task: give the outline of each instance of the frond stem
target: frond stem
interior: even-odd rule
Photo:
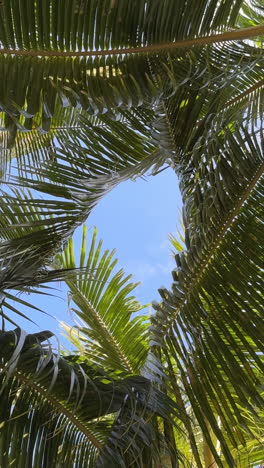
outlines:
[[[30,377],[19,371],[15,371],[13,375],[19,381],[25,384],[38,394],[42,395],[45,399],[47,401],[53,406],[67,417],[87,438],[98,450],[102,451],[103,446],[95,437],[83,423],[74,415],[74,413],[67,408],[56,398],[52,396],[46,389],[35,383],[34,383]],[[2,366],[0,366],[0,369],[4,371],[6,369]]]
[[[51,56],[64,57],[89,57],[115,55],[142,54],[168,51],[172,49],[189,48],[193,46],[198,46],[230,41],[247,39],[264,34],[264,24],[262,24],[257,26],[224,32],[225,33],[215,34],[208,36],[182,40],[173,42],[166,42],[143,46],[127,48],[100,50],[78,51],[37,50],[35,49],[28,50],[22,49],[0,49],[0,54],[9,55],[32,56],[47,57]]]
[[[124,353],[119,344],[109,329],[100,315],[96,310],[90,303],[88,300],[81,292],[72,281],[67,281],[68,286],[73,292],[73,298],[74,296],[74,290],[77,295],[81,296],[81,300],[85,302],[87,308],[97,322],[103,334],[110,345],[112,345],[124,366],[131,374],[135,373],[135,370],[127,357]]]
[[[225,108],[229,107],[255,91],[263,86],[264,86],[264,78],[262,79],[253,85],[245,91],[229,101],[225,104]]]

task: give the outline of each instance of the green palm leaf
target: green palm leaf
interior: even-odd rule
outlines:
[[[124,109],[141,106],[143,100],[149,107],[160,94],[160,86],[156,85],[148,69],[148,65],[145,58],[133,59],[133,57],[124,62],[117,58],[109,59],[102,58],[96,61],[89,59],[61,58],[51,57],[44,61],[37,57],[32,58],[24,57],[12,57],[0,56],[0,67],[2,78],[0,89],[0,103],[2,127],[9,131],[9,140],[7,147],[14,145],[17,131],[23,132],[37,130],[41,133],[50,132],[56,135],[56,130],[62,127],[67,128],[81,126],[78,122],[79,108],[93,115],[109,113],[113,119],[120,108]],[[141,74],[144,68],[146,73]]]
[[[4,48],[59,50],[98,50],[141,45],[163,41],[172,41],[189,37],[195,37],[199,34],[204,35],[216,31],[223,31],[235,26],[239,11],[243,4],[243,0],[229,0],[224,5],[214,0],[200,5],[199,14],[194,10],[196,5],[193,0],[189,0],[187,3],[183,0],[164,1],[152,0],[145,1],[141,0],[124,2],[117,0],[107,3],[102,0],[84,0],[80,2],[67,0],[63,4],[52,0],[45,1],[21,0],[18,8],[15,2],[2,2],[0,14],[1,36],[0,38]],[[174,14],[176,9],[178,14]]]
[[[76,264],[73,240],[70,241],[63,255],[57,257],[62,267],[72,269],[78,267],[82,268],[81,273],[74,278],[67,280],[70,298],[74,303],[72,309],[81,321],[81,325],[71,329],[64,324],[63,327],[67,334],[69,340],[78,345],[80,354],[86,357],[89,361],[96,362],[105,368],[125,371],[132,374],[139,372],[145,362],[148,350],[147,332],[148,328],[148,322],[147,317],[141,315],[142,307],[131,293],[138,284],[130,283],[131,275],[125,276],[123,270],[114,271],[117,261],[114,257],[114,251],[102,251],[102,240],[97,244],[97,232],[95,228],[93,234],[90,248],[87,252],[86,239],[86,228],[84,225],[79,264]],[[138,315],[132,318],[134,314]]]
[[[13,47],[14,54],[19,48],[23,54],[32,53],[34,48],[36,57],[1,57],[0,63],[3,78],[0,90],[0,105],[4,114],[3,119],[5,128],[9,130],[9,147],[14,143],[17,129],[25,131],[35,127],[47,132],[50,127],[61,128],[61,122],[69,119],[63,109],[69,105],[78,106],[91,113],[113,112],[120,108],[128,108],[138,106],[144,101],[145,107],[152,105],[164,92],[163,82],[150,67],[146,57],[131,57],[130,46],[142,46],[157,42],[173,41],[205,34],[234,26],[239,15],[240,8],[244,3],[240,0],[231,0],[223,5],[213,0],[202,6],[198,14],[186,15],[188,20],[184,21],[185,13],[191,11],[193,0],[188,1],[188,6],[182,1],[161,2],[149,1],[127,2],[126,6],[121,1],[115,1],[107,6],[103,0],[98,3],[86,0],[80,3],[68,0],[62,8],[69,13],[70,17],[59,14],[61,5],[49,0],[44,3],[40,1],[36,3],[21,0],[19,10],[14,3],[4,2],[0,9],[0,22],[2,26],[1,41],[7,54],[8,48]],[[57,49],[70,51],[76,49],[84,50],[91,49],[104,51],[104,56],[97,59],[73,59],[53,56]],[[128,46],[127,58],[117,58],[109,53],[105,49]],[[44,60],[38,57],[38,49],[45,49],[47,56]],[[120,26],[116,32],[116,22],[119,17]],[[177,6],[178,15],[172,14]]]
[[[23,292],[29,292],[33,289],[47,283],[62,279],[70,271],[50,271],[49,264],[54,256],[61,248],[61,244],[66,241],[75,226],[76,220],[82,213],[73,203],[39,199],[34,199],[31,193],[14,187],[7,187],[7,191],[1,190],[0,209],[1,216],[0,227],[0,266],[1,317],[10,321],[9,310],[23,316],[19,309],[19,304],[23,304],[31,307],[31,309],[40,310],[18,295]],[[11,302],[16,301],[18,308]]]
[[[151,168],[156,173],[168,158],[168,154],[163,151],[151,137],[150,133],[152,129],[148,122],[149,117],[153,112],[141,111],[124,114],[124,121],[116,122],[106,116],[99,116],[95,126],[86,118],[82,117],[82,128],[77,130],[69,130],[67,135],[63,134],[57,137],[56,147],[52,150],[48,149],[49,154],[41,166],[21,166],[24,176],[15,176],[11,180],[15,183],[40,192],[45,193],[49,196],[69,200],[75,205],[80,214],[76,219],[76,225],[84,221],[92,209],[104,195],[114,188],[120,182],[143,175]]]
[[[218,464],[222,466],[214,447],[214,443],[206,429],[207,420],[221,445],[221,453],[226,458],[228,467],[233,465],[226,439],[236,447],[237,439],[246,442],[242,434],[230,433],[230,425],[247,429],[249,434],[254,437],[247,424],[247,420],[241,413],[240,406],[244,407],[256,417],[259,410],[254,410],[263,406],[261,390],[263,384],[261,376],[263,372],[263,330],[260,312],[263,308],[262,274],[261,265],[263,258],[263,232],[260,221],[262,213],[261,202],[263,195],[263,185],[260,180],[248,197],[233,220],[221,234],[221,241],[208,245],[209,258],[201,254],[191,265],[192,245],[187,255],[177,255],[178,268],[174,276],[175,281],[171,291],[162,290],[163,303],[154,306],[158,312],[152,321],[155,325],[155,343],[164,339],[167,348],[176,361],[179,368],[184,390],[187,394],[196,417],[203,431]],[[221,424],[226,430],[220,429],[216,415],[220,416]]]
[[[10,308],[11,287],[21,292],[65,276],[65,270],[51,271],[49,265],[77,226],[84,222],[97,201],[121,181],[140,176],[150,169],[157,174],[165,162],[174,167],[180,180],[186,249],[176,256],[177,267],[171,291],[160,289],[163,301],[155,305],[156,313],[152,320],[152,347],[147,354],[147,331],[139,319],[130,320],[136,301],[125,299],[132,286],[124,287],[121,272],[103,286],[102,270],[111,276],[111,253],[100,255],[100,247],[92,247],[85,270],[67,279],[76,304],[86,321],[80,346],[87,354],[82,370],[90,376],[90,361],[99,362],[114,370],[131,374],[140,370],[173,396],[181,410],[180,426],[185,428],[197,468],[217,463],[219,467],[261,463],[260,446],[262,425],[257,416],[263,416],[263,328],[260,311],[263,309],[263,233],[261,222],[263,200],[263,8],[260,1],[227,0],[200,2],[198,10],[195,0],[3,0],[0,5],[0,68],[1,178],[9,183],[2,188],[0,236],[0,278],[1,304]],[[143,428],[141,405],[131,412],[124,400],[110,423],[106,414],[90,434],[104,441],[99,458],[92,443],[79,445],[87,448],[71,452],[71,440],[82,441],[82,435],[70,432],[69,439],[63,439],[63,455],[57,463],[70,466],[72,452],[77,466],[84,462],[92,466],[110,466],[116,456],[120,466],[158,464],[162,443],[147,446],[156,433],[150,407],[146,420],[152,420]],[[3,466],[10,463],[28,427],[35,427],[37,410],[20,427],[17,420],[12,427],[18,436],[10,436],[10,426],[1,440]],[[37,466],[53,460],[52,442],[38,431],[40,453],[25,439],[21,467],[29,454]],[[6,398],[12,415],[14,395],[23,411],[27,411],[29,402],[11,375],[17,364],[10,361],[7,367],[10,378],[5,381]],[[26,367],[28,355],[37,364],[51,354],[35,346],[24,351],[24,337],[21,334],[13,357],[22,354]],[[174,448],[180,437],[168,420],[163,423],[167,445]],[[136,383],[126,384],[126,395],[130,395],[141,381],[146,391],[150,390],[147,383],[136,379]],[[63,262],[75,267],[72,246],[67,247]],[[120,327],[123,326],[131,343],[122,342]],[[122,442],[119,441],[123,423],[128,428]],[[77,358],[67,358],[75,370]],[[33,351],[39,350],[38,363],[33,358]],[[53,375],[62,375],[56,363]],[[34,200],[24,190],[32,189]],[[36,132],[47,133],[36,140]],[[172,467],[179,461],[171,456]],[[16,167],[10,171],[10,160]],[[186,449],[188,460],[194,461]],[[143,333],[144,344],[138,338]]]

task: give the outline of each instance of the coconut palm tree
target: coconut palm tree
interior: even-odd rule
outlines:
[[[2,335],[1,340],[1,466],[144,466],[173,466],[214,467],[255,466],[263,462],[263,267],[263,5],[255,0],[198,1],[190,0],[3,0],[0,4],[0,47],[1,161],[2,186],[0,233]],[[160,289],[161,301],[154,304],[149,326],[144,319],[130,316],[141,307],[129,294],[133,288],[119,272],[107,283],[112,271],[112,254],[101,254],[94,237],[86,262],[84,241],[79,266],[75,262],[70,239],[76,227],[82,224],[101,198],[122,181],[141,176],[150,170],[157,175],[165,163],[175,169],[182,195],[185,248],[175,255],[176,264],[171,289]],[[62,355],[53,349],[50,331],[28,336],[10,316],[11,311],[23,316],[20,305],[34,306],[22,296],[57,280],[66,280],[82,325],[67,332],[79,351],[74,354]],[[6,332],[5,324],[9,320],[17,328]]]

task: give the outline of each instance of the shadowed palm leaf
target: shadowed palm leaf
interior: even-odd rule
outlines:
[[[113,432],[111,436],[115,449],[104,450],[104,445],[110,433],[113,415],[119,411],[125,403],[127,411],[132,415],[125,424],[123,419],[123,431],[129,431],[133,414],[139,418],[139,428],[144,425],[144,416],[149,413],[168,418],[170,412],[176,412],[172,402],[159,392],[144,377],[124,377],[114,378],[95,366],[89,366],[85,363],[79,364],[74,362],[74,357],[68,356],[62,357],[52,351],[50,340],[52,333],[46,331],[28,336],[20,328],[12,331],[0,333],[1,350],[0,355],[1,364],[0,384],[1,396],[5,402],[0,411],[0,430],[1,466],[19,466],[22,459],[25,466],[33,467],[44,466],[56,467],[62,465],[70,467],[77,463],[78,467],[94,466],[100,453],[100,459],[105,466],[113,463],[117,466],[125,466],[121,455],[117,458],[117,450],[123,451],[122,445]],[[137,431],[138,444],[142,449],[146,442],[151,443],[151,439]],[[132,446],[126,455],[133,457]]]

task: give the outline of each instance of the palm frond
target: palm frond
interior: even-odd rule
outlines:
[[[184,54],[180,51],[170,55],[169,59],[158,60],[150,57],[152,68],[166,80],[168,97],[162,98],[173,138],[174,147],[178,156],[175,163],[179,163],[179,158],[185,158],[192,151],[195,144],[208,142],[210,138],[213,144],[215,135],[226,128],[237,127],[245,120],[254,124],[258,119],[262,119],[263,109],[261,97],[263,92],[263,57],[260,48],[245,43],[236,43],[229,45],[218,45],[206,48],[193,49]]]
[[[0,249],[1,253],[1,273],[2,275],[1,284],[9,288],[15,286],[16,282],[15,278],[28,278],[28,285],[32,279],[33,284],[33,274],[38,268],[47,264],[73,229],[76,221],[76,217],[80,216],[80,210],[72,203],[49,200],[38,199],[34,199],[29,192],[13,187],[7,191],[1,191],[2,194],[0,207],[1,211],[1,224],[0,231],[1,245]],[[30,268],[27,273],[27,266]],[[24,271],[23,275],[20,267]],[[12,269],[15,277],[11,272]]]
[[[5,192],[2,188],[1,219],[1,232],[2,290],[12,288],[21,289],[59,278],[58,272],[48,272],[45,266],[49,262],[71,235],[75,228],[85,220],[93,207],[97,204],[101,197],[123,180],[142,175],[151,168],[158,170],[164,163],[168,155],[153,145],[148,133],[152,131],[147,122],[152,113],[145,111],[137,113],[135,109],[131,114],[124,113],[124,122],[116,122],[106,117],[100,116],[101,127],[97,121],[95,127],[88,118],[82,117],[83,129],[73,130],[67,134],[62,133],[57,136],[56,148],[41,147],[42,153],[48,152],[41,165],[34,163],[38,159],[39,147],[31,152],[34,165],[30,166],[21,159],[20,164],[20,176],[11,174]],[[27,195],[26,188],[33,189],[33,195]],[[124,155],[124,150],[129,150],[129,155]],[[41,197],[46,194],[46,200]]]
[[[63,127],[78,126],[78,107],[92,115],[109,113],[114,119],[119,109],[126,109],[140,106],[144,100],[146,106],[152,105],[161,93],[161,85],[157,78],[154,82],[149,71],[145,57],[136,59],[132,57],[125,61],[118,58],[87,59],[63,58],[48,58],[44,60],[38,57],[31,58],[23,57],[12,57],[0,56],[0,69],[2,77],[0,88],[0,102],[2,129],[8,130],[10,136],[6,147],[13,147],[18,130],[24,132],[35,130],[44,133]]]
[[[157,416],[164,419],[164,433],[168,447],[174,447],[171,464],[186,463],[176,455],[178,436],[168,415],[173,413],[172,405],[148,380],[131,374],[141,371],[176,399],[181,412],[173,416],[186,431],[197,468],[216,463],[220,468],[261,463],[263,388],[263,250],[262,207],[263,193],[263,39],[255,35],[263,30],[261,1],[232,0],[200,2],[198,10],[196,0],[23,0],[1,0],[0,5],[0,66],[1,178],[8,184],[2,188],[0,232],[0,302],[3,307],[2,318],[10,309],[11,287],[20,292],[66,276],[66,269],[50,270],[54,257],[103,196],[121,181],[141,176],[151,168],[157,174],[165,162],[172,165],[178,174],[183,200],[186,250],[176,255],[177,266],[171,291],[161,289],[162,302],[154,306],[156,314],[152,319],[152,346],[147,354],[146,324],[139,319],[129,320],[138,303],[126,296],[133,288],[120,273],[112,277],[113,253],[100,254],[101,246],[95,247],[95,238],[86,264],[84,247],[79,261],[83,271],[67,279],[74,300],[87,324],[83,329],[89,361],[78,356],[63,358],[39,342],[50,334],[26,337],[21,331],[2,333],[2,390],[7,406],[1,410],[4,418],[0,440],[1,465],[34,466],[142,466],[159,462],[162,442],[159,436]],[[68,267],[67,274],[75,272],[73,245],[69,244],[62,262]],[[114,370],[110,376],[90,365],[92,360]],[[83,406],[87,395],[95,399],[95,404]],[[50,420],[46,416],[44,402],[48,402]],[[18,447],[23,448],[21,460],[17,460]],[[22,298],[15,296],[18,313]],[[121,372],[129,372],[130,378],[124,379]],[[35,141],[37,132],[44,135]],[[124,427],[126,436],[119,438]]]
[[[240,14],[237,21],[238,26],[242,28],[260,24],[263,22],[263,5],[261,1],[257,0],[250,0],[248,1],[243,3]],[[261,36],[254,39],[255,43],[257,43],[261,46],[263,43],[263,37]]]
[[[241,412],[240,406],[246,407],[255,416],[257,425],[257,413],[263,404],[263,397],[261,393],[263,369],[263,329],[261,315],[263,308],[262,274],[263,250],[263,231],[261,227],[263,212],[261,202],[263,195],[263,181],[258,178],[258,182],[228,227],[217,244],[209,243],[210,259],[202,254],[198,257],[191,257],[193,252],[191,247],[189,253],[177,256],[178,268],[174,275],[175,282],[172,287],[172,291],[162,290],[163,303],[154,306],[158,312],[152,320],[157,331],[155,342],[164,340],[167,348],[177,363],[184,388],[196,417],[217,462],[223,466],[207,428],[208,422],[221,446],[221,454],[226,460],[228,466],[234,466],[227,441],[235,447],[238,442],[247,443],[239,428],[245,428],[250,436],[254,438],[247,421]],[[237,426],[237,433],[230,432],[230,427]],[[189,258],[194,258],[192,267]],[[218,416],[221,422],[219,427]]]
[[[107,49],[134,46],[156,42],[174,41],[180,39],[204,35],[216,31],[224,31],[235,25],[240,9],[244,2],[240,0],[229,0],[224,4],[214,0],[201,4],[197,15],[195,1],[174,0],[169,2],[165,0],[141,0],[124,2],[117,0],[107,3],[102,0],[85,0],[74,2],[67,0],[62,4],[51,0],[34,2],[34,0],[20,0],[19,7],[13,2],[8,2],[4,0],[0,9],[1,43],[4,48],[59,50],[103,50]]]
[[[260,266],[263,253],[258,248],[253,256],[251,233],[257,245],[264,243],[258,227],[260,218],[259,207],[262,194],[261,179],[263,172],[263,141],[261,114],[250,112],[242,105],[240,121],[233,121],[242,100],[236,99],[219,119],[219,110],[211,108],[217,103],[217,93],[213,92],[209,101],[207,87],[201,103],[198,83],[194,94],[197,100],[197,105],[186,95],[184,100],[176,93],[168,102],[168,116],[178,153],[176,165],[183,197],[186,251],[176,255],[177,268],[173,274],[174,280],[171,291],[160,290],[163,300],[161,304],[153,304],[157,311],[152,320],[154,327],[153,344],[165,346],[167,350],[165,362],[172,356],[180,373],[183,388],[179,393],[187,395],[196,419],[203,433],[205,447],[208,443],[211,461],[215,459],[219,466],[235,466],[231,448],[244,443],[246,454],[250,436],[255,437],[247,425],[247,419],[240,416],[240,405],[256,416],[257,410],[263,403],[260,388],[262,384],[258,372],[263,371],[263,363],[257,353],[263,353],[263,330],[259,313],[264,304],[261,298],[261,273]],[[198,466],[202,466],[201,457],[194,444],[195,430],[188,421],[185,425]],[[243,210],[251,198],[258,221],[251,224],[251,205],[243,216]],[[196,105],[196,114],[192,111],[193,121],[188,122],[188,105]],[[246,245],[250,246],[247,260],[240,257]],[[244,319],[244,312],[252,315],[249,328]],[[230,431],[230,425],[241,427],[235,434]],[[254,115],[261,115],[254,129]],[[247,427],[247,438],[240,430]],[[214,350],[221,346],[221,355]],[[222,448],[216,450],[216,440]],[[237,108],[233,115],[233,103]],[[173,389],[179,391],[174,382]],[[258,65],[254,68],[254,74],[258,69]],[[173,369],[169,380],[173,379]],[[248,86],[247,78],[243,81]],[[191,83],[196,86],[194,78]]]
[[[19,309],[19,304],[23,304],[35,309],[29,302],[22,299],[17,293],[29,292],[35,287],[61,279],[70,272],[50,270],[49,264],[75,227],[76,219],[81,215],[81,211],[74,203],[39,199],[34,199],[31,192],[14,187],[9,187],[1,190],[0,209],[1,216],[0,227],[0,267],[1,315],[4,319],[10,320],[9,311],[22,315]]]
[[[43,59],[39,57],[8,57],[4,55],[0,58],[1,77],[0,104],[3,114],[4,127],[9,131],[9,147],[14,144],[17,131],[36,129],[46,132],[52,127],[60,127],[62,121],[68,121],[66,106],[80,107],[91,114],[104,113],[115,114],[122,108],[139,107],[143,101],[145,107],[150,106],[164,94],[164,84],[156,72],[151,74],[146,57],[130,57],[129,46],[134,46],[194,37],[234,26],[244,3],[240,0],[230,0],[223,5],[214,0],[203,5],[198,15],[194,14],[185,21],[185,12],[191,11],[193,0],[189,0],[188,5],[182,1],[163,2],[149,1],[127,2],[126,6],[118,0],[107,7],[104,1],[92,2],[85,0],[79,5],[70,1],[65,3],[65,11],[71,11],[71,20],[58,13],[62,5],[56,5],[50,0],[43,6],[41,1],[35,5],[25,0],[21,0],[19,17],[29,14],[31,21],[18,21],[18,10],[13,3],[7,5],[5,0],[0,8],[0,21],[3,27],[1,37],[2,44],[6,47],[20,48],[24,53],[28,49],[46,49],[48,56]],[[67,57],[53,57],[51,52],[59,49],[64,50],[83,49],[102,50],[124,46],[128,46],[128,57],[117,58],[109,53],[104,57],[83,59]],[[127,20],[122,19],[117,32],[116,21],[125,12]],[[95,41],[100,30],[102,34],[98,43]],[[78,35],[77,43],[73,31]],[[95,22],[90,21],[94,15]],[[178,15],[173,13],[176,8]],[[46,32],[43,37],[43,27]],[[183,57],[186,52],[180,52]]]
[[[78,466],[95,466],[99,453],[105,463],[115,463],[115,466],[125,466],[121,454],[118,461],[114,451],[110,449],[103,451],[112,423],[112,416],[122,408],[125,401],[127,411],[138,415],[141,426],[145,417],[144,413],[150,413],[169,418],[169,411],[175,412],[176,408],[143,377],[114,378],[95,366],[90,366],[86,363],[78,364],[70,356],[62,358],[59,354],[53,351],[50,340],[52,333],[47,331],[28,335],[19,328],[11,331],[0,333],[1,350],[0,355],[0,384],[1,396],[5,402],[0,411],[0,429],[1,465],[19,467],[22,459],[24,464],[32,467],[43,466],[57,467],[62,464],[69,468],[78,462]],[[140,441],[139,448],[152,443],[145,430],[144,437],[137,434]],[[122,450],[122,445],[112,433],[114,444]],[[129,431],[130,418],[122,428]],[[136,466],[143,466],[139,462]]]
[[[90,361],[95,362],[107,369],[114,369],[131,373],[139,372],[146,359],[148,348],[147,336],[148,326],[148,320],[146,316],[142,316],[142,307],[131,293],[138,284],[129,282],[132,275],[126,276],[123,270],[113,271],[118,261],[114,257],[114,251],[102,250],[102,241],[97,242],[97,232],[95,228],[94,230],[89,251],[86,244],[86,227],[84,225],[79,264],[76,264],[73,240],[71,239],[64,253],[57,258],[60,264],[64,268],[74,269],[80,266],[81,272],[76,274],[76,278],[67,279],[70,298],[74,303],[72,310],[81,321],[80,325],[72,329],[64,324],[63,327],[67,334],[68,339],[79,346],[79,353]]]
[[[168,154],[164,153],[152,140],[152,126],[148,119],[154,114],[143,110],[124,115],[124,122],[116,122],[106,116],[98,117],[96,125],[92,125],[89,119],[82,117],[82,128],[75,131],[70,129],[67,134],[60,134],[57,138],[56,148],[50,151],[49,160],[40,167],[35,166],[31,167],[25,166],[21,168],[25,175],[11,179],[16,183],[49,195],[72,201],[82,211],[83,215],[79,217],[79,223],[83,222],[101,197],[112,189],[120,182],[143,175],[151,168],[156,172],[168,158]],[[102,126],[97,124],[101,120]]]

